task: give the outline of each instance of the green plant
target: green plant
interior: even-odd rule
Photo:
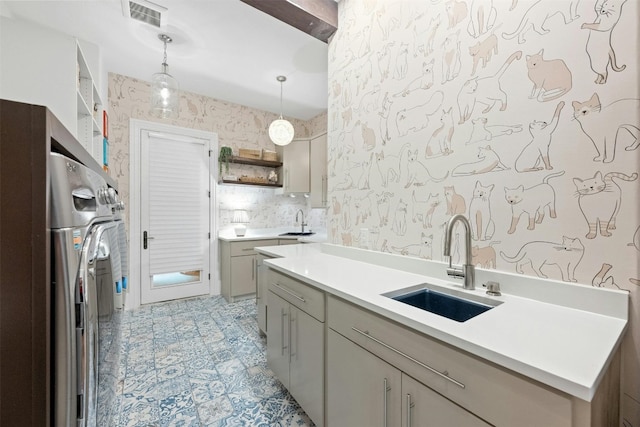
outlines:
[[[224,162],[225,168],[225,173],[229,173],[229,162],[230,160],[233,156],[233,152],[231,148],[232,147],[222,146],[220,149],[218,160],[219,162],[219,174],[223,173],[222,172],[222,166]]]

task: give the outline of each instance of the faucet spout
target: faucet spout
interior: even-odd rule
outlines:
[[[304,233],[304,229],[307,224],[304,221],[304,211],[301,209],[299,209],[296,214],[295,221],[298,222],[299,222],[299,216],[300,214],[302,218],[301,225],[301,232]]]
[[[444,255],[449,257],[449,266],[447,269],[447,275],[451,277],[462,278],[464,281],[464,289],[475,290],[475,275],[474,266],[472,260],[471,237],[471,225],[465,216],[461,214],[455,214],[448,222],[445,234],[444,251]],[[453,229],[457,222],[461,222],[464,226],[465,240],[465,257],[464,264],[460,267],[453,267],[452,264],[451,250]]]

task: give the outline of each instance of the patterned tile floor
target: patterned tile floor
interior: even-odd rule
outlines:
[[[258,332],[254,299],[230,304],[220,297],[201,297],[146,306],[134,311],[124,313],[122,324],[121,376],[118,388],[120,411],[120,426],[200,426],[204,427],[233,426],[314,426],[311,421],[266,365],[266,341]]]

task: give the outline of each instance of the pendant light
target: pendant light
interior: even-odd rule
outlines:
[[[172,42],[172,38],[165,34],[159,34],[158,37],[164,44],[164,55],[162,65],[162,71],[154,74],[151,81],[151,111],[153,115],[162,118],[178,117],[179,103],[179,86],[177,80],[167,72],[168,65],[167,60],[167,44]]]
[[[281,109],[280,117],[272,122],[269,127],[269,136],[274,144],[282,146],[288,145],[292,140],[294,136],[294,129],[291,123],[283,118],[282,113],[282,85],[286,78],[285,76],[277,76],[277,81],[279,81],[281,86],[280,101],[280,111]]]

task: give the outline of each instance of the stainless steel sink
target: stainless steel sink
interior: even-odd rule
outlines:
[[[459,322],[464,322],[501,304],[503,302],[475,295],[471,295],[452,289],[450,289],[426,283],[382,294],[395,300],[450,319]]]
[[[315,234],[315,232],[288,232],[284,233],[278,235],[280,236],[306,236]]]

